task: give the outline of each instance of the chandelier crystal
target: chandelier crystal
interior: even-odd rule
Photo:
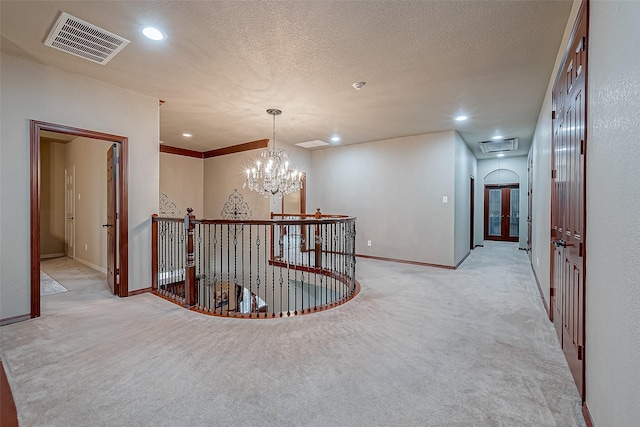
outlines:
[[[243,188],[248,188],[261,194],[265,197],[279,197],[302,189],[302,171],[295,170],[291,170],[292,166],[288,160],[288,156],[285,150],[276,148],[275,118],[283,112],[277,109],[268,109],[267,113],[273,116],[273,134],[271,146],[263,150],[258,158],[252,166],[246,169],[245,183],[243,184]]]

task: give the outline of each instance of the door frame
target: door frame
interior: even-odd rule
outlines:
[[[471,176],[470,179],[470,250],[474,250],[475,246],[474,241],[475,243],[475,224],[474,226],[475,218],[475,177]]]
[[[119,234],[118,255],[120,266],[120,288],[119,297],[128,297],[128,137],[104,133],[80,128],[34,120],[30,120],[30,256],[30,262],[31,318],[39,317],[41,313],[40,278],[40,170],[41,163],[40,152],[40,139],[42,131],[47,131],[88,138],[107,141],[119,144],[121,156],[118,168],[119,177],[118,186],[119,193],[118,198],[120,208],[119,217],[120,225]]]

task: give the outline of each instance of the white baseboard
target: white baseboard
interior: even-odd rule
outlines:
[[[66,255],[63,253],[53,253],[51,254],[41,254],[40,257],[42,259],[56,258],[60,257],[64,257]]]
[[[104,274],[107,274],[107,269],[94,264],[88,261],[84,260],[79,257],[75,257],[74,260],[91,268],[100,272]]]

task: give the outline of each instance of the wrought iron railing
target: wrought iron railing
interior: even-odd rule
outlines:
[[[216,220],[196,219],[189,208],[184,219],[152,216],[152,288],[155,293],[188,308],[213,315],[239,317],[268,318],[307,314],[342,304],[355,296],[360,289],[355,277],[355,218],[340,215],[306,214],[272,214],[270,220]]]

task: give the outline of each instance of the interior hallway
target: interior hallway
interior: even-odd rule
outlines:
[[[149,293],[122,299],[110,295],[102,274],[69,260],[74,271],[56,271],[52,261],[43,263],[46,272],[64,285],[69,292],[42,297],[43,317],[1,327],[1,355],[15,399],[21,426],[124,426],[133,425],[208,426],[238,423],[242,425],[429,426],[582,426],[581,403],[552,326],[543,309],[526,253],[517,249],[517,244],[487,242],[485,247],[476,249],[457,271],[362,259],[358,258],[357,275],[363,290],[354,300],[332,310],[291,319],[257,320],[217,318],[190,312]]]

